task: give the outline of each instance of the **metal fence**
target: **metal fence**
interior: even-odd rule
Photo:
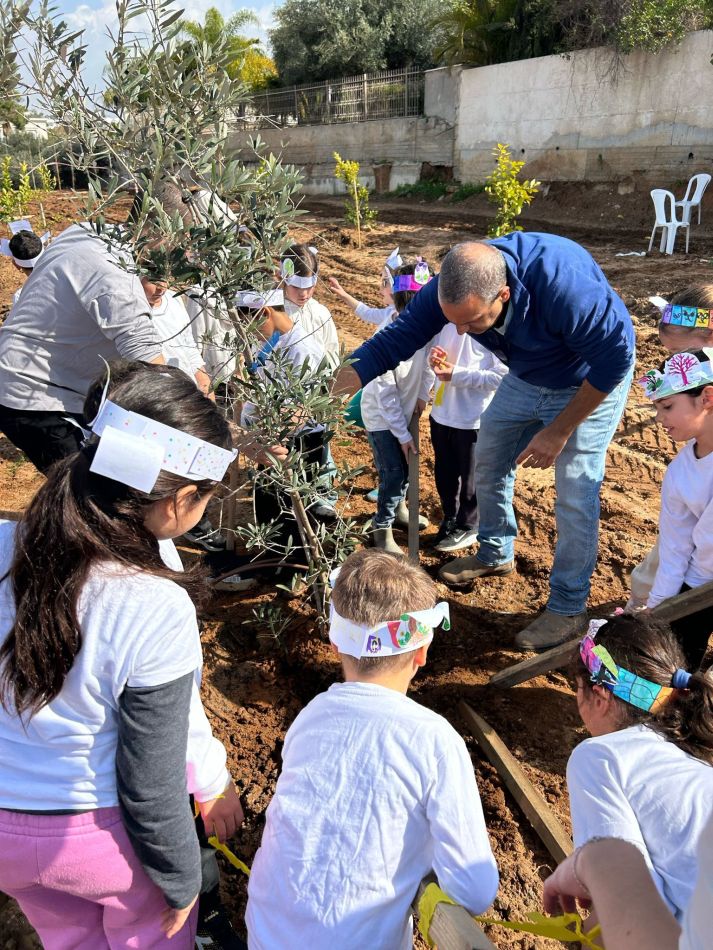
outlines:
[[[335,81],[277,89],[254,95],[237,119],[247,128],[258,128],[368,121],[372,120],[423,115],[423,107],[425,76],[424,71],[401,69],[357,76]]]

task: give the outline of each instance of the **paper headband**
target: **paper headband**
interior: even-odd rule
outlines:
[[[295,274],[295,266],[293,258],[287,257],[282,260],[281,265],[281,277],[288,285],[303,289],[309,289],[316,285],[318,277],[316,272],[310,276],[299,276]],[[318,249],[313,246],[309,246],[309,250],[316,258],[318,255]]]
[[[708,329],[713,327],[713,309],[667,304],[662,311],[661,323],[665,324],[702,329]]]
[[[284,307],[284,293],[280,288],[262,292],[245,291],[241,291],[236,294],[235,301],[236,307],[243,309],[258,310],[268,307]]]
[[[398,620],[384,622],[372,627],[356,623],[345,619],[330,604],[330,626],[329,635],[339,652],[356,658],[393,656],[415,650],[432,641],[435,627],[442,624],[444,630],[450,630],[449,605],[445,602],[440,602],[430,609],[403,613]]]
[[[390,286],[393,288],[393,281],[394,283],[393,272],[398,268],[403,266],[404,262],[399,253],[400,249],[398,246],[391,253],[385,262],[384,269],[384,279],[388,281]]]
[[[393,292],[413,291],[418,292],[431,280],[432,276],[426,263],[421,260],[416,266],[413,274],[396,275],[393,279]]]
[[[91,471],[147,493],[151,492],[162,470],[199,481],[208,480],[220,482],[237,454],[237,450],[227,450],[137,413],[129,411],[105,399],[91,427],[92,433],[99,437],[99,443],[90,467]]]
[[[587,634],[580,643],[580,656],[590,675],[591,682],[606,687],[618,698],[644,711],[655,714],[672,699],[675,689],[686,689],[692,674],[679,668],[673,674],[671,688],[656,684],[617,665],[605,647],[595,644],[595,638],[600,628],[606,624],[607,620],[590,620]]]
[[[713,350],[705,349],[695,353],[689,352],[676,353],[663,363],[663,369],[652,369],[637,381],[644,389],[647,397],[653,401],[658,400],[705,385],[713,384],[713,364],[711,360]]]
[[[42,250],[33,258],[28,259],[18,258],[13,254],[10,248],[10,239],[0,238],[0,255],[12,258],[15,263],[19,266],[26,269],[32,269],[40,258],[50,237],[50,232],[48,231],[39,237],[42,244]],[[27,231],[34,233],[28,219],[21,219],[7,223],[13,237],[22,231]]]

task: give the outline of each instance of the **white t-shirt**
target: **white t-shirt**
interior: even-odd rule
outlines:
[[[451,381],[441,382],[436,378],[433,382],[434,392],[430,418],[442,425],[461,430],[479,430],[481,415],[491,402],[497,388],[508,369],[492,352],[481,345],[475,338],[468,334],[459,335],[455,325],[448,323],[430,345],[442,347],[448,355],[448,361],[455,364]]]
[[[191,287],[183,297],[183,301],[190,320],[191,332],[202,356],[205,369],[214,385],[227,382],[236,370],[236,353],[240,348],[240,341],[228,314],[226,304],[216,293],[203,293],[200,287]]]
[[[572,753],[567,766],[567,778],[575,847],[595,836],[610,836],[628,840],[642,851],[659,891],[671,910],[679,918],[691,899],[697,872],[696,850],[703,829],[713,814],[713,767],[691,756],[644,725],[637,725],[605,735],[584,740]]]
[[[310,298],[303,306],[299,307],[285,298],[285,310],[295,323],[300,323],[307,334],[314,335],[318,346],[322,349],[333,367],[338,365],[340,358],[340,346],[336,326],[329,310],[313,298]]]
[[[650,609],[667,598],[679,593],[684,582],[692,588],[713,580],[713,452],[698,460],[695,454],[695,439],[685,445],[668,467],[663,480],[659,526],[659,564],[647,604]]]
[[[222,744],[214,739],[200,700],[199,689],[202,654],[195,609],[186,591],[172,581],[144,573],[132,572],[115,563],[93,568],[83,588],[77,610],[83,643],[57,697],[29,719],[23,721],[0,705],[0,808],[27,810],[88,809],[118,805],[115,772],[119,697],[125,688],[162,685],[192,672],[195,676],[190,712],[187,763],[188,788],[202,801],[221,794],[229,778],[225,765],[226,755]],[[6,638],[14,621],[15,603],[9,578],[0,582],[0,642]],[[9,570],[13,556],[15,523],[0,522],[0,578]],[[180,559],[172,542],[161,542],[161,554],[168,566],[180,570]]]
[[[182,298],[167,290],[158,306],[151,309],[151,317],[159,337],[162,351],[168,365],[178,367],[194,381],[196,372],[203,368],[203,359],[191,331],[190,320]]]
[[[415,352],[409,359],[402,362],[393,370],[386,372],[363,387],[360,409],[365,429],[370,432],[379,431],[390,431],[401,444],[407,443],[411,438],[408,427],[419,399],[427,400],[433,380],[433,375],[427,367],[427,357],[431,344]],[[392,315],[386,318],[379,328],[379,332],[389,325],[399,314],[394,310]]]
[[[698,850],[698,876],[693,896],[685,912],[682,924],[682,932],[678,950],[711,950],[711,933],[713,929],[713,818],[711,818],[701,834]]]
[[[283,769],[266,815],[266,825],[249,881],[246,919],[250,950],[276,950],[301,947],[317,950],[400,950],[412,946],[411,904],[422,877],[433,869],[443,890],[474,913],[485,911],[496,895],[498,880],[471,762],[462,739],[445,719],[400,693],[378,685],[357,682],[336,684],[308,704],[288,730],[283,749]]]

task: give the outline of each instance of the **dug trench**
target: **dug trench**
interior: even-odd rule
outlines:
[[[563,673],[549,674],[507,691],[487,686],[490,675],[522,658],[512,650],[512,636],[544,606],[555,538],[553,473],[521,470],[516,487],[516,508],[520,532],[514,575],[478,581],[470,591],[451,591],[439,584],[439,595],[451,603],[452,631],[438,634],[429,652],[429,664],[415,681],[412,696],[448,718],[466,736],[502,881],[492,915],[514,920],[541,908],[541,883],[554,864],[497,775],[470,738],[457,710],[463,698],[497,730],[565,827],[570,830],[564,768],[573,746],[584,737],[572,691]],[[304,704],[339,677],[338,667],[308,601],[262,587],[242,595],[218,594],[203,619],[204,703],[216,733],[225,744],[245,810],[246,822],[230,845],[249,864],[259,844],[265,813],[278,778],[284,733]],[[601,614],[626,601],[628,573],[652,545],[655,535],[661,477],[676,448],[657,426],[641,392],[633,386],[624,417],[610,449],[601,507],[600,554],[589,601],[592,614]],[[626,221],[602,234],[597,205],[575,208],[576,193],[567,195],[566,212],[550,199],[536,210],[538,227],[578,238],[593,254],[630,309],[636,326],[639,370],[647,369],[664,357],[656,335],[656,316],[646,297],[655,294],[667,295],[693,281],[710,280],[713,233],[704,227],[693,231],[689,256],[616,257],[617,253],[647,248],[649,231],[633,205]],[[364,250],[355,248],[351,231],[342,224],[338,203],[307,200],[299,234],[320,246],[322,278],[333,274],[352,295],[379,306],[378,282],[382,263],[395,245],[406,255],[421,254],[435,265],[453,243],[482,236],[484,218],[479,209],[452,209],[387,201],[379,205],[382,221],[366,234]],[[376,484],[370,452],[363,436],[341,433],[333,440],[334,457],[366,468],[344,496],[344,512],[362,522],[373,512],[364,495]],[[41,477],[4,439],[0,443],[0,508],[19,510],[41,483]],[[426,418],[421,421],[421,507],[432,523],[422,537],[421,565],[434,576],[441,561],[429,545],[440,516]],[[332,296],[321,281],[316,296],[332,310],[344,343],[349,349],[373,332]],[[0,910],[0,947],[25,950],[39,945],[11,901]],[[243,931],[246,879],[224,863],[223,893],[237,928]],[[255,622],[254,609],[275,601],[294,616],[292,625],[277,642]],[[544,948],[555,944],[491,927],[488,935],[498,947]],[[51,209],[55,233],[72,220],[70,202],[58,195]],[[0,260],[0,299],[4,306],[17,281],[9,265]]]

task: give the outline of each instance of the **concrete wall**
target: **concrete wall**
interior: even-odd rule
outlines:
[[[457,180],[480,181],[493,169],[492,151],[497,141],[509,144],[515,156],[526,160],[525,175],[543,180],[614,180],[637,175],[656,181],[682,180],[713,165],[713,30],[689,34],[680,45],[659,54],[635,53],[623,58],[616,70],[611,51],[600,49],[473,69],[436,69],[426,73],[424,117],[262,130],[260,134],[272,150],[303,169],[307,193],[343,193],[344,185],[333,178],[333,151],[362,164],[362,182],[375,188],[374,165],[389,163],[388,189],[419,180],[423,164],[452,167]],[[245,148],[249,133],[235,133],[230,144],[249,162],[251,154]]]
[[[703,31],[688,35],[680,46],[659,54],[635,53],[624,58],[618,72],[612,72],[612,52],[601,49],[577,52],[567,59],[559,55],[463,71],[459,79],[459,106],[456,139],[456,177],[466,181],[482,180],[493,167],[492,150],[497,141],[509,144],[516,156],[526,160],[525,175],[546,180],[612,180],[639,173],[650,179],[685,178],[694,171],[709,170],[713,160],[713,31]]]

